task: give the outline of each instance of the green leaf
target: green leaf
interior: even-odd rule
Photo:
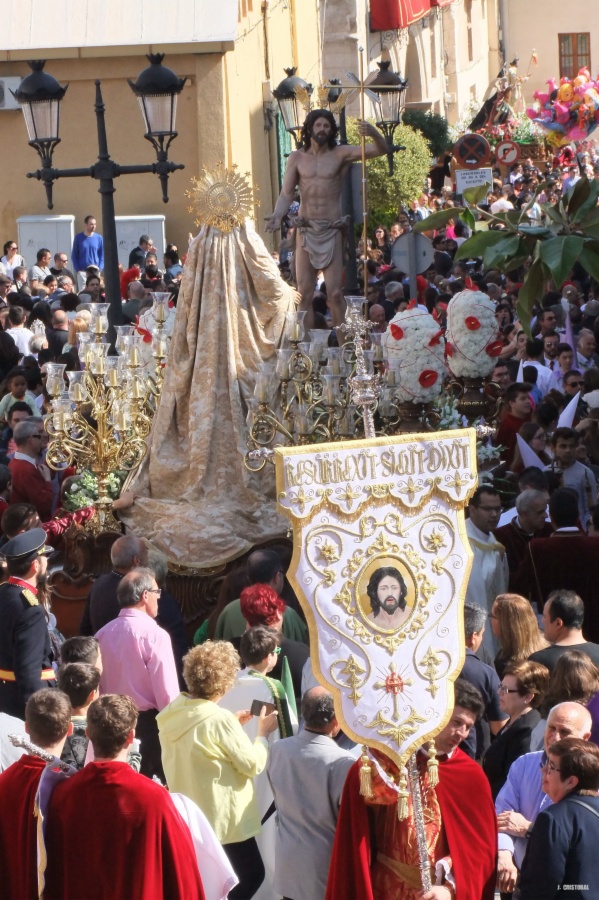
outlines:
[[[581,177],[568,192],[566,196],[567,204],[567,211],[570,218],[574,217],[575,215],[587,201],[590,195],[590,183],[587,177]]]
[[[581,205],[572,219],[573,224],[583,224],[590,213],[591,217],[597,212],[597,204],[599,197],[599,183],[593,179],[593,180],[589,182],[589,194],[585,202],[581,204]]]
[[[580,254],[578,260],[583,269],[597,281],[599,281],[599,242],[595,241],[586,241]]]
[[[582,217],[576,216],[575,220],[579,225],[581,230],[586,233],[587,228],[599,225],[599,210],[595,204],[591,211],[587,211]],[[599,183],[596,188],[599,190]]]
[[[517,311],[518,319],[522,325],[523,329],[529,337],[531,336],[530,325],[531,320],[535,303],[540,299],[544,291],[546,280],[546,275],[544,267],[540,259],[536,259],[532,264],[523,283],[519,291],[517,307]]]
[[[547,216],[555,223],[563,227],[565,223],[563,216],[560,212],[558,204],[550,205],[552,204],[542,204],[541,207]]]
[[[492,184],[486,183],[485,184],[465,189],[463,193],[463,197],[469,204],[476,205],[486,199],[487,196],[492,187]]]
[[[416,222],[413,227],[414,232],[419,233],[424,231],[437,230],[447,225],[449,220],[458,218],[459,209],[451,208],[433,214],[420,221]]]
[[[464,242],[460,246],[455,256],[456,261],[463,259],[482,257],[487,248],[493,246],[499,242],[505,240],[505,233],[497,230],[490,231],[477,232]]]
[[[584,238],[573,235],[555,237],[543,242],[540,246],[539,254],[542,261],[549,270],[557,289],[560,288],[579,256],[584,246]]]
[[[503,233],[502,240],[487,248],[484,253],[484,264],[487,269],[497,267],[502,268],[507,260],[519,254],[520,248],[520,236],[517,234],[507,234]]]
[[[460,214],[460,218],[473,232],[476,227],[476,220],[473,213],[470,209],[467,208]]]
[[[549,236],[553,233],[547,227],[541,226],[527,225],[526,222],[523,222],[520,227],[521,233],[526,236],[538,237]]]

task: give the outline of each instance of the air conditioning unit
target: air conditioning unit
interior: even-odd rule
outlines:
[[[11,110],[20,109],[20,105],[10,91],[16,91],[22,80],[20,77],[0,77],[0,110]]]

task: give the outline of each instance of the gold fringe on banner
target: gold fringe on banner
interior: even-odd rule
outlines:
[[[407,771],[406,767],[402,767],[399,782],[398,801],[397,805],[398,819],[402,821],[408,818],[409,810],[408,801],[409,795],[407,781]]]
[[[363,746],[362,750],[361,763],[359,774],[360,780],[360,795],[368,799],[372,799],[374,796],[372,785],[372,780],[371,765],[367,753],[367,747]]]
[[[429,783],[431,787],[435,788],[439,782],[438,761],[436,757],[436,749],[434,741],[430,741],[428,745],[427,750],[429,757],[427,764],[429,779]]]

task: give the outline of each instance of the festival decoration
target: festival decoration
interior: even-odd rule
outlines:
[[[586,140],[599,124],[599,80],[593,80],[588,68],[581,68],[575,79],[562,78],[558,84],[554,78],[549,79],[547,83],[549,90],[545,92],[534,92],[535,105],[526,109],[527,116],[545,132],[547,141],[554,147],[560,147],[575,141]]]
[[[187,210],[195,214],[195,225],[211,225],[226,233],[230,232],[252,214],[257,201],[254,196],[254,191],[247,172],[245,176],[239,174],[235,165],[229,169],[220,161],[214,170],[203,170],[203,177],[199,179],[192,179],[193,188],[185,192],[194,204]]]
[[[430,403],[440,394],[447,371],[444,360],[444,342],[439,325],[429,313],[419,308],[412,302],[405,311],[398,313],[391,321],[383,338],[383,345],[387,354],[389,368],[395,371],[398,383],[395,389],[395,396],[400,403]]]
[[[121,526],[111,513],[115,472],[132,473],[141,463],[147,451],[146,440],[162,388],[163,368],[168,351],[168,339],[163,331],[170,294],[155,292],[153,310],[156,329],[148,335],[156,374],[148,375],[143,371],[143,354],[144,336],[133,332],[133,326],[117,326],[116,356],[108,356],[110,346],[106,341],[109,303],[93,303],[90,331],[77,335],[79,356],[83,365],[83,370],[66,372],[69,381],[68,390],[64,380],[66,365],[53,363],[47,365],[46,389],[51,398],[51,412],[44,417],[45,428],[50,437],[46,458],[49,467],[60,470],[69,465],[76,465],[79,471],[88,470],[95,475],[97,496],[89,504],[95,507],[94,515],[86,525],[86,529],[94,533],[105,531],[121,531]]]
[[[447,317],[448,366],[454,376],[471,378],[488,376],[496,364],[497,350],[501,351],[503,344],[496,346],[498,330],[495,314],[495,306],[487,294],[473,289],[467,289],[455,295],[448,304]]]

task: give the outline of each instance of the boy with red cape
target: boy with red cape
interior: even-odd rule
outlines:
[[[437,735],[434,742],[438,761],[438,785],[430,778],[436,762],[421,751],[417,757],[432,885],[431,891],[423,892],[410,795],[408,799],[407,817],[400,819],[398,805],[403,790],[397,766],[381,753],[371,764],[372,789],[370,798],[362,796],[360,790],[363,761],[359,761],[350,769],[344,789],[329,872],[326,900],[480,900],[493,900],[496,882],[497,842],[496,815],[488,782],[480,767],[458,748],[484,710],[482,698],[476,688],[459,678],[455,685],[455,707],[448,725]]]
[[[25,753],[0,775],[0,880],[2,896],[16,900],[38,900],[43,882],[43,872],[38,870],[38,827],[40,823],[40,813],[37,798],[41,778],[47,767],[47,763],[43,758]],[[25,711],[25,729],[33,744],[50,756],[55,756],[57,765],[67,736],[72,732],[71,715],[71,705],[67,696],[59,690],[47,688],[33,693],[27,703]]]
[[[206,900],[190,831],[177,811],[167,790],[132,770],[126,762],[127,753],[134,737],[138,710],[128,696],[106,694],[89,706],[87,729],[96,756],[94,761],[55,788],[50,801],[45,828],[47,859],[45,900],[102,900],[109,897],[133,900]]]

